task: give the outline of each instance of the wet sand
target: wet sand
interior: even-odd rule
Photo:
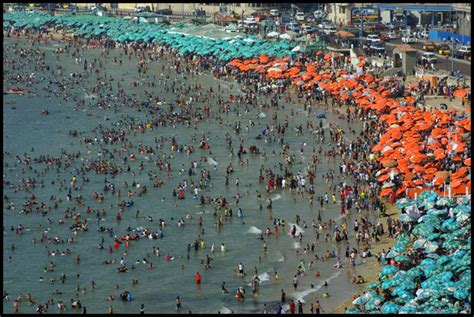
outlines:
[[[366,282],[358,286],[360,291],[355,292],[353,296],[340,305],[335,308],[333,312],[337,314],[344,314],[346,309],[347,308],[355,307],[352,303],[359,295],[367,291],[367,286],[373,282],[375,282],[380,272],[381,266],[379,265],[375,256],[376,255],[383,250],[387,251],[387,250],[395,245],[396,240],[384,235],[377,244],[372,244],[370,249],[373,255],[372,257],[365,259],[365,264],[361,265],[357,268],[357,275],[363,276]],[[400,211],[395,204],[391,204],[387,203],[387,212],[386,210],[387,216],[392,216],[392,219],[399,219]],[[379,220],[385,222],[386,222],[386,217],[384,217]]]

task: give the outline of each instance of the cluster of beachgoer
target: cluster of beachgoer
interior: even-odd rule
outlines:
[[[310,230],[301,231],[309,226],[297,215],[293,223],[269,216],[269,225],[261,237],[263,253],[269,252],[269,236],[287,231],[294,240],[306,245],[294,252],[298,262],[294,269],[293,288],[297,292],[299,280],[315,274],[316,279],[326,280],[317,267],[330,260],[333,269],[347,268],[352,274],[354,283],[365,283],[364,278],[356,273],[355,268],[364,258],[372,256],[369,249],[385,235],[392,237],[396,231],[404,230],[404,224],[388,218],[385,228],[378,216],[384,213],[385,206],[378,196],[377,172],[381,167],[380,163],[370,158],[370,152],[385,128],[368,110],[355,107],[352,99],[343,101],[324,90],[306,91],[300,87],[294,89],[289,79],[274,81],[252,73],[244,73],[229,67],[215,56],[181,56],[171,47],[154,43],[111,43],[102,39],[63,38],[64,48],[47,53],[38,46],[46,43],[46,34],[28,33],[27,38],[32,47],[24,49],[19,43],[6,47],[4,77],[9,85],[35,87],[42,82],[51,101],[74,102],[74,111],[112,111],[118,115],[116,119],[107,118],[90,131],[69,131],[69,137],[78,141],[83,150],[69,153],[63,148],[59,157],[51,155],[35,155],[34,150],[22,155],[3,151],[7,161],[14,161],[15,174],[10,171],[3,181],[12,192],[4,195],[10,213],[18,209],[14,194],[27,193],[31,196],[23,202],[20,213],[37,213],[47,217],[65,210],[56,223],[70,225],[71,237],[56,237],[49,228],[41,230],[41,236],[33,244],[53,243],[54,251],[46,246],[48,256],[76,254],[74,243],[84,234],[90,234],[93,223],[83,218],[88,214],[96,214],[97,232],[109,234],[108,244],[102,236],[98,248],[114,255],[123,243],[125,249],[120,260],[113,258],[104,260],[103,264],[118,264],[117,273],[131,272],[143,263],[148,270],[154,270],[156,258],[148,254],[129,266],[126,262],[128,249],[140,244],[140,239],[162,239],[166,231],[165,219],[154,220],[152,215],[135,211],[135,218],[150,224],[118,233],[105,219],[108,213],[114,213],[116,223],[128,221],[135,201],[147,198],[147,185],[157,190],[173,180],[180,179],[176,188],[166,188],[165,200],[195,199],[199,206],[212,208],[214,227],[220,228],[231,222],[234,214],[243,221],[244,211],[238,203],[249,196],[250,186],[255,188],[260,209],[264,200],[268,211],[272,211],[275,193],[290,192],[294,201],[305,200],[315,209]],[[204,219],[187,213],[185,217],[171,218],[180,228],[186,228],[188,223],[196,224],[200,230],[194,242],[183,241],[184,258],[190,259],[191,248],[213,254],[217,243],[223,255],[227,251],[223,242],[205,241]],[[113,58],[114,67],[120,68],[125,60],[136,60],[139,80],[132,83],[130,88],[141,87],[145,90],[143,96],[127,92],[122,80],[112,77],[104,66],[115,49],[121,56]],[[219,165],[212,159],[213,153],[224,150],[242,166],[260,158],[261,168],[247,184],[240,184],[239,168]],[[196,129],[212,120],[223,129],[231,128],[217,137],[208,132],[194,133],[190,139],[158,136],[162,129]],[[209,72],[218,79],[228,79],[230,94],[218,83],[206,91],[199,82],[199,76]],[[278,314],[285,310],[303,312],[303,301],[287,300],[284,290],[276,308]],[[282,111],[288,103],[300,104],[308,118],[306,125],[294,123],[296,104],[288,116]],[[317,255],[315,244],[330,243],[346,247],[346,263],[336,250]],[[51,197],[52,207],[36,199],[34,191],[45,186],[55,188],[58,194]],[[51,305],[57,304],[59,311],[67,311],[68,304],[60,301],[49,300],[36,308],[37,312],[46,312]],[[103,190],[89,192],[90,174],[104,177]],[[252,295],[260,293],[260,279],[256,268],[251,281]],[[81,293],[79,288],[76,299],[71,299],[70,309],[87,311],[79,299]],[[149,65],[160,60],[167,60],[156,75],[149,72]],[[226,186],[230,196],[212,194],[213,186]],[[58,63],[84,64],[82,70],[69,71]],[[348,124],[348,128],[327,120],[327,112]],[[152,144],[145,144],[138,137],[151,133],[156,135]],[[236,299],[244,300],[247,295],[243,284],[235,292]],[[216,266],[208,254],[202,263],[207,271]],[[225,169],[224,183],[218,185],[212,178]],[[19,313],[19,303],[32,297],[20,295],[12,304]],[[158,87],[176,97],[166,101],[157,91]],[[403,85],[394,80],[392,86],[394,93],[403,93]],[[318,299],[309,310],[317,314],[323,311]],[[47,65],[45,54],[53,54],[58,65]],[[177,165],[174,158],[189,156],[189,164]],[[226,138],[227,149],[218,149],[215,140]],[[101,50],[100,57],[89,58],[88,51],[92,48]],[[340,217],[328,217],[326,210],[339,208]],[[318,169],[324,159],[331,168],[323,174]],[[146,119],[131,116],[130,110],[147,113]],[[123,290],[119,297],[132,302],[131,292]],[[265,147],[277,144],[281,150],[267,153]],[[238,264],[237,276],[246,276],[242,262]],[[129,175],[134,181],[118,183],[121,175]],[[57,172],[54,180],[48,185],[43,178]],[[20,236],[25,230],[20,223],[13,231]],[[44,267],[47,273],[54,272],[54,261]],[[264,110],[273,114],[271,124],[262,114]],[[270,155],[281,161],[276,165],[267,162]],[[104,207],[98,209],[87,206],[91,200]],[[146,171],[149,181],[135,180]],[[160,258],[160,247],[153,247],[152,254]],[[43,72],[49,72],[56,79],[47,81]],[[241,121],[228,122],[230,112]],[[166,250],[165,261],[171,261],[175,258]],[[298,136],[298,144],[291,144],[286,140]],[[181,310],[181,298],[176,298],[176,310]],[[197,285],[204,278],[198,272],[195,277]],[[382,265],[386,261],[382,252],[377,257]],[[86,95],[74,93],[80,88],[90,93]],[[303,56],[301,62],[311,61],[313,57]],[[246,114],[256,110],[258,114],[251,118]],[[71,244],[62,251],[56,245]],[[233,92],[234,85],[242,90],[239,94]],[[67,170],[74,176],[59,176]],[[306,266],[305,255],[310,255],[311,260]],[[360,122],[361,129],[355,129],[354,122]],[[324,112],[313,120],[315,111]],[[119,200],[119,204],[111,203],[113,196]],[[112,302],[116,295],[110,295],[107,299]],[[224,281],[222,291],[228,292]],[[355,218],[352,227],[348,221]],[[55,223],[48,218],[50,227]],[[122,191],[128,195],[124,200]],[[199,160],[192,155],[201,155]]]

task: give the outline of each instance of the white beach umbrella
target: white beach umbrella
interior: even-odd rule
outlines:
[[[281,34],[280,33],[273,31],[269,33],[268,32],[267,37],[277,37]]]
[[[297,45],[299,46],[297,46],[290,51],[294,52],[298,52],[301,51],[301,46]]]

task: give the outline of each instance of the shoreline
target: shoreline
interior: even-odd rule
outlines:
[[[390,238],[386,235],[384,235],[377,244],[372,244],[370,249],[372,253],[371,257],[364,259],[366,261],[356,269],[358,274],[364,277],[365,281],[366,282],[360,285],[360,290],[352,295],[354,298],[351,297],[335,308],[332,312],[338,314],[345,314],[345,309],[350,308],[356,306],[352,304],[354,299],[366,291],[367,285],[375,281],[379,273],[381,268],[378,264],[376,257],[376,255],[384,249],[386,250],[394,246],[396,242],[396,239]],[[387,208],[386,212],[387,216],[391,216],[395,221],[401,213],[395,204],[386,203]],[[378,219],[384,219],[385,217]]]
[[[396,240],[384,235],[377,244],[371,244],[370,249],[373,255],[369,258],[364,259],[364,262],[356,266],[356,272],[364,277],[366,282],[358,287],[361,289],[356,293],[358,294],[365,291],[366,286],[375,280],[380,270],[380,268],[377,263],[375,255],[383,249],[387,249],[395,244]],[[395,219],[400,215],[400,210],[393,204],[384,201],[387,207],[387,214],[391,216]],[[344,313],[344,307],[348,308],[354,306],[352,304],[353,298],[348,299],[342,304],[333,309],[332,312],[339,313]],[[51,32],[53,40],[63,42],[63,34],[55,32]],[[306,296],[308,298],[308,302],[314,302],[314,299],[319,297],[311,293]],[[301,106],[301,102],[298,101],[294,104]],[[341,108],[335,107],[330,107],[337,110],[342,110]],[[383,217],[377,219],[382,222]],[[340,271],[341,273],[346,271],[347,269]],[[230,81],[226,80],[226,82],[231,83]],[[356,292],[352,295],[355,296]],[[318,293],[316,291],[312,293]]]

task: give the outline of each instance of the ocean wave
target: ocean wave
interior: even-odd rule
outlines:
[[[276,196],[271,197],[271,200],[274,201],[281,199],[283,197],[279,194],[274,195]]]
[[[301,232],[303,235],[305,231],[298,225],[297,225],[293,223],[289,222],[289,227],[292,228],[294,224],[296,228],[296,234],[294,235],[298,236],[300,232]],[[288,233],[288,235],[292,236],[291,235],[291,229]]]
[[[217,162],[210,157],[208,157],[207,160],[208,164],[212,165],[216,165],[214,166],[218,165],[218,162]]]
[[[247,233],[257,234],[261,234],[262,232],[262,230],[254,226],[252,226],[248,229]]]
[[[295,302],[296,301],[300,300],[302,303],[305,303],[304,298],[308,295],[321,289],[322,285],[320,284],[318,285],[317,285],[313,288],[308,289],[297,292],[294,293],[293,296],[295,298]],[[338,272],[333,273],[329,278],[328,278],[324,280],[329,282],[329,281],[335,278],[341,274],[341,271],[336,271]]]
[[[219,313],[224,314],[232,314],[233,312],[232,310],[224,306],[223,307],[223,308],[219,310]]]
[[[269,281],[270,279],[270,275],[266,272],[264,272],[259,275],[258,276],[260,280],[259,284],[260,283],[265,282],[265,281]]]

